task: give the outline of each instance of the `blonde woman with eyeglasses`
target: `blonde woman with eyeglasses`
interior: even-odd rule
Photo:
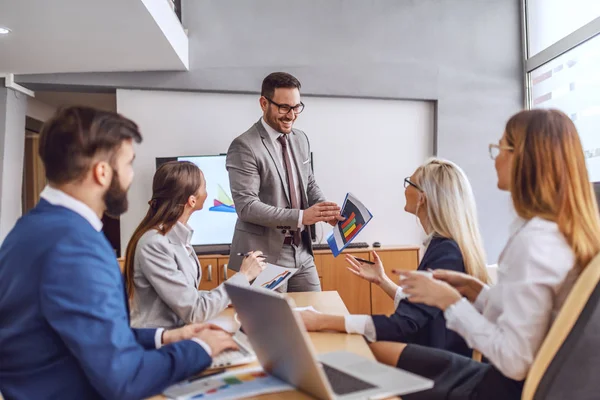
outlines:
[[[484,282],[488,280],[485,264],[485,256],[477,222],[475,201],[469,181],[463,171],[454,163],[440,159],[431,159],[417,169],[412,176],[404,180],[406,204],[404,211],[416,215],[428,236],[426,242],[427,248],[418,269],[421,273],[430,270],[445,269],[468,274]],[[379,315],[370,316],[364,315],[338,316],[307,311],[301,314],[308,331],[329,330],[363,334],[370,342],[383,341],[392,341],[417,344],[450,351],[467,356],[472,352],[461,337],[447,328],[443,313],[439,308],[407,301],[401,288],[385,274],[384,267],[376,252],[373,251],[374,265],[363,263],[351,256],[346,257],[350,270],[357,275],[379,286],[394,300],[396,311],[391,316]],[[377,357],[386,353],[386,348],[374,343],[372,349]]]
[[[497,284],[489,288],[474,277],[452,271],[435,271],[431,278],[408,272],[401,273],[403,290],[412,302],[436,307],[444,311],[448,327],[465,339],[468,345],[480,351],[488,362],[482,363],[446,351],[410,344],[388,344],[387,358],[381,361],[435,380],[435,386],[429,390],[404,396],[403,400],[426,399],[468,399],[505,400],[520,399],[524,380],[544,339],[580,272],[600,250],[600,220],[595,197],[590,184],[582,146],[576,129],[569,117],[560,111],[536,109],[519,113],[510,118],[500,141],[489,148],[497,173],[499,190],[510,191],[517,218],[512,224],[511,235],[499,259]]]

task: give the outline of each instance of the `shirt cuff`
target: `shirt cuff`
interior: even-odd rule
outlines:
[[[471,305],[467,299],[463,297],[458,301],[448,307],[444,312],[444,316],[447,322],[449,328],[456,320],[460,319],[460,315],[465,312],[465,307],[469,308]]]
[[[394,297],[394,309],[397,309],[401,300],[405,299],[407,296],[403,291],[402,287],[398,287]]]
[[[160,349],[162,346],[162,335],[164,331],[164,328],[157,328],[155,334],[155,345],[156,349]]]
[[[205,342],[197,338],[192,338],[191,340],[195,342],[201,346],[206,352],[211,358],[212,356],[212,350],[209,345]]]
[[[354,333],[363,335],[368,341],[372,342],[376,341],[376,333],[375,326],[373,322],[372,317],[367,315],[344,315],[345,323],[345,328],[347,333]]]
[[[483,308],[484,309],[488,299],[488,293],[489,287],[488,285],[484,285],[484,286],[473,304],[476,309],[480,312],[483,312]]]
[[[303,211],[305,210],[299,210],[299,214],[298,223],[297,225],[299,230],[302,230],[303,228],[302,219],[303,221]]]

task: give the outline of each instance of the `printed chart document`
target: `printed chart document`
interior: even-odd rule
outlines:
[[[352,194],[348,193],[342,206],[341,215],[347,218],[343,221],[340,221],[333,229],[327,240],[334,256],[337,257],[341,252],[358,234],[367,224],[372,218],[370,211]]]
[[[286,268],[272,264],[268,263],[265,270],[261,272],[251,285],[253,287],[261,287],[267,289],[274,290],[280,286],[297,272],[297,269]]]
[[[170,399],[183,400],[191,399],[218,400],[241,399],[247,397],[257,396],[263,394],[294,390],[294,387],[264,372],[261,367],[253,367],[222,373],[212,376],[194,378],[171,386],[162,393]]]

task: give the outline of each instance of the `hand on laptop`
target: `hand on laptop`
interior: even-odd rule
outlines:
[[[183,340],[188,340],[194,337],[197,337],[199,333],[203,331],[208,329],[217,330],[223,330],[218,326],[213,324],[207,323],[197,323],[193,324],[186,325],[180,328],[172,329],[164,331],[162,337],[162,344],[165,345]]]
[[[226,350],[238,350],[239,348],[235,341],[233,340],[232,335],[220,329],[205,329],[195,336],[206,343],[211,349],[212,353],[211,355],[213,358],[221,353]]]

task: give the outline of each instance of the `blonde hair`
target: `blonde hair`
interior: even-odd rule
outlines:
[[[466,273],[477,278],[484,283],[489,282],[486,264],[486,258],[477,221],[476,203],[470,183],[465,173],[455,164],[447,160],[432,158],[415,171],[414,179],[426,197],[427,217],[427,222],[432,234],[454,240],[457,244],[461,252]]]
[[[600,218],[596,199],[590,183],[583,150],[577,130],[571,119],[561,111],[555,110],[536,109],[517,113],[508,120],[505,131],[506,143],[513,148],[513,160],[510,189],[515,210],[520,217],[527,220],[536,217],[555,222],[575,254],[576,265],[583,269],[600,250]]]

